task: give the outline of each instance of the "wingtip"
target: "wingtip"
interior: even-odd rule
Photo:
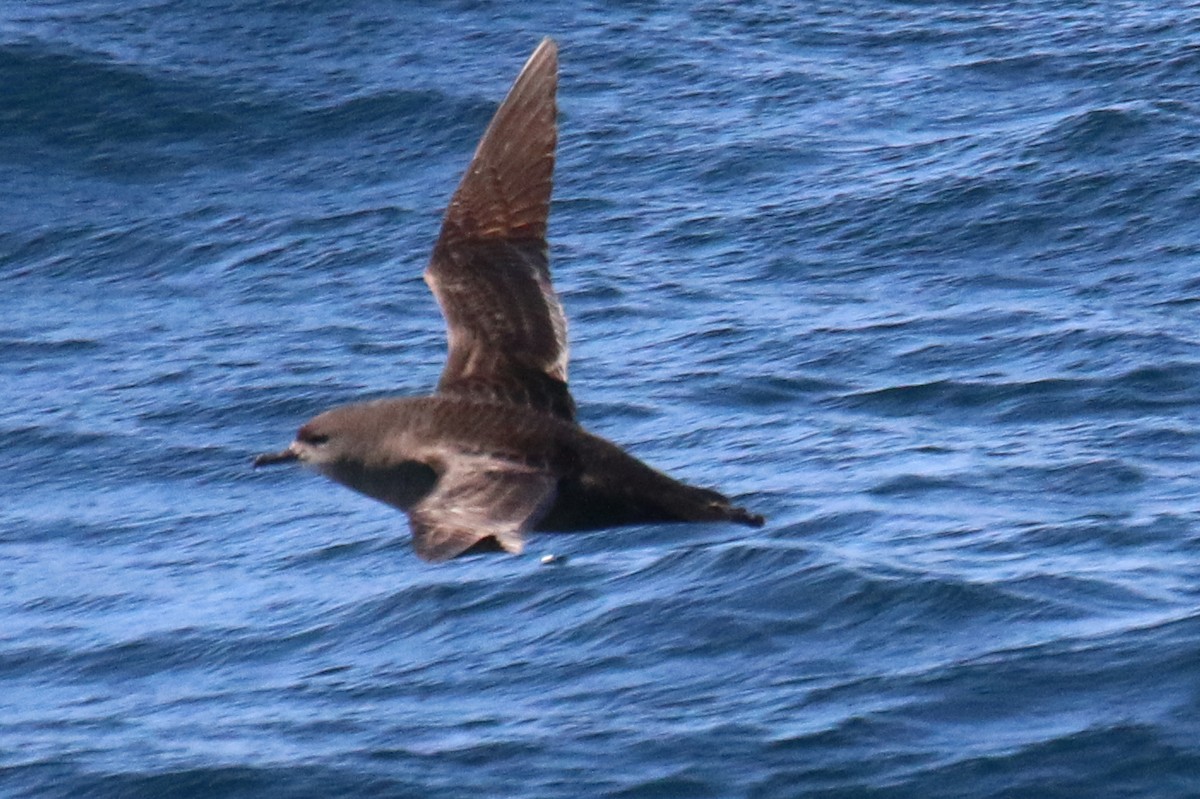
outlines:
[[[548,36],[542,39],[531,54],[518,77],[518,82],[521,76],[528,72],[533,72],[547,75],[547,79],[557,84],[558,62],[558,46],[554,39]]]
[[[556,83],[558,68],[558,50],[557,43],[548,36],[543,38],[528,59],[520,75],[533,71],[550,73]]]
[[[534,69],[536,65],[549,61],[552,71],[557,71],[557,57],[558,49],[556,41],[547,35],[538,44],[528,58],[517,79],[519,81],[521,75]]]

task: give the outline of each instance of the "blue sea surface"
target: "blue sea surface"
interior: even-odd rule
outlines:
[[[1200,8],[1194,2],[592,2],[584,3],[50,0],[0,4],[0,770],[1,797],[1023,797],[1200,797]],[[684,480],[720,488],[770,520],[764,528],[653,525],[531,539],[525,556],[475,556],[433,567],[414,557],[404,515],[298,469],[251,470],[254,453],[282,448],[305,419],[339,402],[432,390],[445,355],[444,323],[421,277],[445,205],[498,101],[543,34],[560,42],[560,147],[551,228],[553,273],[571,324],[571,382],[584,425]]]

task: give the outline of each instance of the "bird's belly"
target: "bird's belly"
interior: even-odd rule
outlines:
[[[408,510],[431,492],[437,480],[437,476],[433,469],[423,463],[410,461],[381,468],[375,468],[354,463],[340,462],[325,465],[320,469],[327,477],[360,493],[404,511]]]

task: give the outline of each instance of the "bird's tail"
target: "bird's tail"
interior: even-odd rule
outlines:
[[[674,490],[665,493],[659,499],[663,510],[682,521],[730,521],[753,527],[761,527],[766,522],[762,515],[753,513],[742,507],[733,504],[729,498],[714,490],[696,487],[673,481],[675,483]]]
[[[682,522],[727,521],[760,528],[765,522],[764,517],[734,504],[728,497],[714,490],[687,485],[651,467],[603,439],[585,434],[581,440],[584,468],[578,481],[565,481],[560,484],[559,501],[543,529],[593,529],[601,526],[678,521]]]

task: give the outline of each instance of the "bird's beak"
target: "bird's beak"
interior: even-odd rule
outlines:
[[[256,468],[296,460],[300,457],[293,447],[290,446],[286,449],[276,453],[266,453],[258,455],[253,462],[253,467]]]

